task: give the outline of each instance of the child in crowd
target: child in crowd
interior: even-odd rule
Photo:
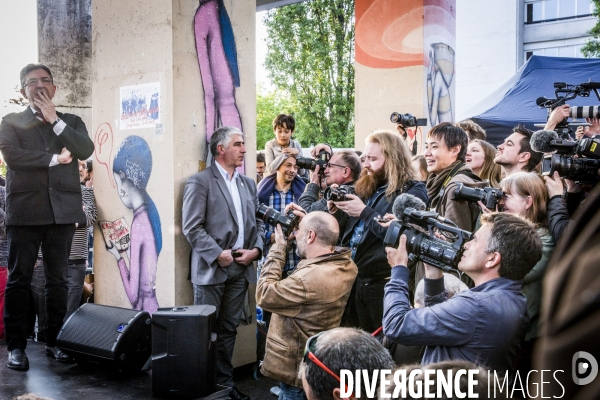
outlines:
[[[284,158],[286,158],[290,155],[297,157],[302,156],[302,148],[299,142],[292,139],[295,127],[295,120],[292,115],[280,114],[273,120],[273,128],[275,139],[268,141],[265,146],[265,155],[266,167],[263,175],[263,179],[277,171],[274,167],[282,164]]]

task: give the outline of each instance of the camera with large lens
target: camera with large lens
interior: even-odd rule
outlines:
[[[409,127],[426,126],[427,124],[427,118],[422,118],[418,119],[413,115],[408,113],[402,114],[397,112],[393,112],[390,117],[390,122],[400,124],[405,127]]]
[[[328,201],[330,200],[335,202],[346,201],[349,199],[345,196],[348,194],[355,194],[354,186],[345,185],[341,185],[335,188],[329,187],[324,191],[323,197]]]
[[[586,184],[592,184],[599,181],[598,171],[600,168],[600,160],[592,158],[580,158],[573,156],[567,156],[563,154],[558,153],[554,154],[546,154],[542,160],[542,166],[541,171],[542,175],[552,175],[556,171],[563,178]]]
[[[418,211],[413,208],[406,208],[403,212],[402,220],[395,220],[390,224],[384,240],[384,246],[398,248],[399,238],[404,233],[407,237],[406,247],[409,254],[409,261],[414,262],[421,261],[445,271],[456,269],[462,257],[464,243],[472,238],[472,233],[462,230],[456,227],[438,221],[439,213],[424,211]],[[434,229],[438,230],[445,236],[449,236],[457,240],[453,243],[447,242],[434,236]]]
[[[278,224],[281,225],[282,231],[286,237],[294,231],[298,226],[301,219],[290,210],[287,214],[283,214],[268,206],[262,203],[259,208],[256,212],[256,216],[261,219],[266,223],[274,227]]]
[[[455,196],[455,200],[465,200],[471,202],[475,202],[481,201],[489,210],[495,210],[499,200],[504,196],[503,192],[499,189],[490,187],[482,188],[471,188],[467,187],[462,183],[458,183],[454,194]]]
[[[298,157],[296,164],[298,168],[303,169],[308,169],[314,171],[317,165],[320,167],[319,171],[319,175],[323,175],[326,167],[331,157],[330,153],[324,150],[321,150],[315,159],[306,157]]]

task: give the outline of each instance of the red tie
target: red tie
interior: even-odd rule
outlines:
[[[38,119],[42,119],[41,120],[45,125],[47,122],[43,116],[44,115],[40,112],[36,112],[35,115]]]

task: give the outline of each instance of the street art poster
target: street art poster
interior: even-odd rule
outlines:
[[[194,16],[194,27],[195,41],[200,72],[204,94],[206,140],[208,144],[213,133],[218,128],[224,126],[232,126],[242,130],[242,125],[235,97],[235,87],[240,87],[240,75],[238,66],[236,42],[231,22],[224,5],[223,0],[202,0]],[[207,151],[206,162],[210,166],[211,157]],[[237,168],[240,173],[244,173],[244,167]]]
[[[120,90],[120,130],[146,128],[155,128],[157,123],[161,123],[160,116],[160,82],[121,87]]]
[[[122,281],[124,290],[131,304],[134,309],[147,311],[151,314],[157,310],[159,306],[156,296],[156,275],[159,255],[162,249],[162,233],[160,215],[147,189],[152,170],[152,153],[148,144],[144,139],[138,136],[132,135],[122,141],[116,153],[112,163],[112,171],[116,185],[116,195],[129,211],[127,215],[101,226],[105,239],[106,249],[115,257]],[[127,228],[126,219],[131,221],[127,240],[128,244],[126,248],[120,244],[121,239],[125,238]]]

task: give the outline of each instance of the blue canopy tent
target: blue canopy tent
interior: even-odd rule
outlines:
[[[534,124],[546,123],[547,115],[547,109],[536,106],[536,99],[540,97],[555,98],[554,87],[554,82],[565,82],[572,85],[577,85],[589,81],[600,82],[600,59],[590,59],[555,57],[532,56],[524,66],[510,79],[502,86],[474,107],[464,113],[461,120],[469,118],[483,127],[486,131],[488,141],[495,145],[500,144],[512,132],[512,128],[520,123],[533,130],[540,130]],[[579,97],[567,102],[572,106],[599,106],[600,102],[592,91],[589,98]]]

